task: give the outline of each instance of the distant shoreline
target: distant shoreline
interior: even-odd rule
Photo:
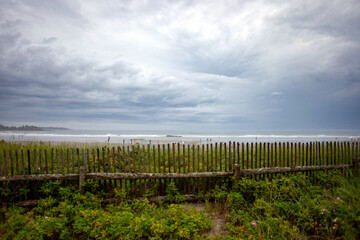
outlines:
[[[67,128],[53,127],[40,127],[34,126],[24,125],[20,127],[11,126],[7,126],[0,124],[0,131],[45,131],[62,130],[72,130]]]

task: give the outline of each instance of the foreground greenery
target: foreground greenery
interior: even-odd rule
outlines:
[[[111,204],[102,207],[99,199],[94,195],[88,192],[83,195],[76,191],[75,187],[62,187],[60,181],[47,183],[42,189],[48,197],[41,200],[38,206],[30,211],[26,211],[24,208],[12,206],[7,208],[3,207],[2,211],[5,215],[6,221],[0,225],[2,239],[192,239],[200,237],[200,233],[210,229],[212,227],[210,219],[203,213],[196,212],[196,210],[185,211],[183,206],[179,205],[167,205],[160,203],[157,204],[151,203],[147,200],[130,203],[120,201],[115,204]]]
[[[338,171],[320,173],[279,175],[270,179],[243,178],[230,192],[225,187],[217,187],[211,193],[211,197],[206,202],[206,209],[210,212],[217,214],[226,213],[226,235],[214,237],[218,239],[360,239],[360,182],[358,177],[345,177]],[[30,210],[24,208],[4,205],[0,212],[5,216],[0,228],[0,235],[4,239],[153,239],[204,239],[203,234],[211,229],[212,225],[210,218],[206,214],[190,210],[186,210],[180,205],[159,203],[153,204],[147,200],[130,203],[123,201],[121,189],[117,189],[119,202],[103,206],[97,196],[87,191],[84,195],[76,191],[74,187],[64,187],[60,181],[46,183],[42,188],[43,193],[46,197],[42,199],[37,207]],[[173,195],[176,202],[183,201],[172,181],[168,187],[167,193],[170,200]],[[88,188],[94,187],[95,182],[88,182]]]
[[[338,239],[360,239],[360,179],[355,177],[345,178],[337,171],[330,173],[320,173],[310,176],[300,174],[277,177],[271,181],[267,180],[258,181],[254,179],[243,179],[229,195],[219,189],[215,191],[225,208],[228,212],[227,219],[227,228],[229,232],[227,239]]]

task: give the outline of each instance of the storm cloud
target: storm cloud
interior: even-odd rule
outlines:
[[[25,123],[62,126],[73,128],[122,128],[129,126],[137,128],[222,129],[231,130],[268,129],[360,129],[360,58],[360,4],[357,0],[334,1],[166,1],[109,1],[105,3],[93,1],[38,1],[0,1],[0,119],[1,123],[20,124]]]

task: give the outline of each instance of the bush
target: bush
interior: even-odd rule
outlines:
[[[83,195],[71,187],[62,187],[60,183],[56,182],[52,182],[43,187],[43,191],[47,198],[41,199],[38,206],[31,211],[26,212],[24,208],[16,207],[3,208],[2,210],[5,214],[6,221],[0,225],[0,229],[5,230],[1,239],[191,239],[198,238],[200,233],[211,229],[211,220],[203,213],[199,213],[195,211],[185,211],[183,207],[178,205],[160,206],[153,204],[146,200],[130,203],[124,202],[120,202],[116,205],[109,205],[104,208],[101,207],[100,201],[96,196],[89,192]]]
[[[253,178],[244,179],[237,184],[234,188],[235,191],[229,194],[227,227],[231,236],[234,237],[254,239],[279,239],[277,238],[290,239],[317,238],[324,239],[333,238],[356,239],[360,239],[360,193],[359,178],[353,177],[349,179],[335,171],[327,173],[317,173],[310,177],[303,174],[293,174],[286,176],[275,177],[271,181],[266,179],[260,181]]]

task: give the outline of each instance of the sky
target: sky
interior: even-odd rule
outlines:
[[[22,1],[0,0],[0,123],[7,125],[29,125],[64,127],[75,129],[200,130],[267,130],[360,129],[360,2],[356,0],[301,0],[287,1],[283,0],[263,1],[252,0],[162,1],[145,1],[40,0]]]

